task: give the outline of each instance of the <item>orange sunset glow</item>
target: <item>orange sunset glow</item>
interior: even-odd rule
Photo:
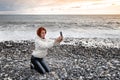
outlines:
[[[12,10],[13,11],[9,10],[6,10],[0,11],[1,14],[6,12],[10,14],[20,14],[18,13],[23,14],[120,14],[120,0],[28,0],[30,1],[26,0],[17,0],[17,1],[12,4],[12,3],[10,4],[15,5],[16,9]],[[9,0],[7,0],[9,1],[11,1]],[[11,0],[12,1],[14,0]]]

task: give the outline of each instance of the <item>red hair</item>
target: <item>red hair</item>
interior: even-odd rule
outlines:
[[[37,34],[40,38],[41,35],[40,34],[42,30],[44,30],[46,34],[46,32],[47,32],[45,28],[43,27],[39,27],[37,30]]]

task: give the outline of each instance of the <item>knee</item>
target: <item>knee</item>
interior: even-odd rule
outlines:
[[[39,68],[35,68],[36,71],[41,74],[45,74],[47,72],[43,69]]]
[[[50,68],[46,68],[48,69],[45,71],[49,73],[50,72]]]
[[[47,72],[45,70],[41,72],[41,74],[45,74]]]

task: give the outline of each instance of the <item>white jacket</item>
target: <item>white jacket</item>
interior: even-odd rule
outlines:
[[[47,54],[47,49],[51,47],[55,44],[54,41],[54,40],[47,39],[43,39],[38,36],[35,38],[35,51],[34,49],[32,55],[35,57],[42,58],[46,56]]]

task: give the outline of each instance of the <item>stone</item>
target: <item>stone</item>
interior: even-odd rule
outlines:
[[[26,41],[16,42],[12,41],[0,42],[0,66],[1,71],[0,69],[1,74],[0,75],[0,79],[7,80],[15,80],[13,79],[20,80],[41,80],[39,79],[46,80],[91,80],[89,79],[94,80],[119,80],[120,78],[120,48],[115,48],[113,43],[112,46],[114,47],[110,47],[111,45],[112,44],[107,44],[108,42],[110,43],[109,39],[107,40],[105,40],[107,45],[107,48],[105,45],[101,44],[96,44],[104,40],[100,39],[86,39],[82,38],[84,39],[69,39],[66,40],[68,41],[73,43],[69,44],[62,44],[58,46],[55,46],[49,49],[48,50],[48,54],[46,57],[46,62],[48,63],[51,70],[51,72],[44,75],[39,74],[39,73],[34,70],[31,70],[29,65],[30,63],[30,61],[32,50],[34,50],[35,46],[34,42],[30,41]],[[85,43],[81,42],[85,40]]]

